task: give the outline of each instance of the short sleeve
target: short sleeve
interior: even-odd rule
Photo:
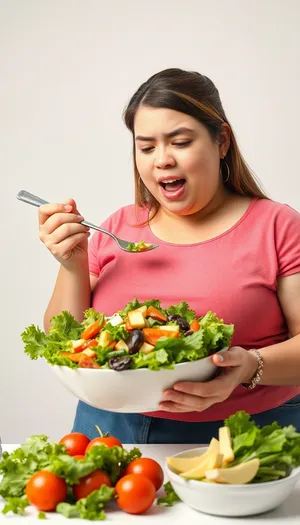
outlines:
[[[94,231],[89,240],[88,249],[89,272],[99,277],[99,276],[103,268],[103,260],[110,241],[111,244],[111,238],[105,234],[98,231]],[[102,228],[112,232],[118,236],[119,232],[120,225],[123,221],[123,212],[125,208],[123,207],[118,210],[112,214],[101,223],[100,226]]]
[[[275,229],[275,237],[278,261],[278,277],[282,277],[300,272],[300,214],[294,209],[287,205],[284,205],[281,209],[277,217]]]

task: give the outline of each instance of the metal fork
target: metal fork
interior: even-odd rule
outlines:
[[[91,223],[84,220],[81,223],[81,224],[92,229],[99,231],[112,237],[115,241],[120,249],[130,253],[143,253],[154,249],[159,247],[159,245],[155,244],[150,245],[146,250],[140,251],[133,251],[128,249],[128,245],[132,242],[120,239],[110,232]],[[17,199],[34,206],[38,207],[44,204],[48,204],[48,202],[22,189],[17,195]]]

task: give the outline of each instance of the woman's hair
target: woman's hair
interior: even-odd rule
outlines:
[[[196,72],[187,71],[175,68],[171,68],[162,71],[152,76],[144,83],[140,87],[132,97],[124,113],[125,126],[133,133],[133,145],[135,188],[135,201],[138,206],[149,208],[156,214],[160,204],[147,189],[141,179],[136,166],[134,135],[134,121],[137,110],[141,106],[145,106],[157,108],[166,108],[178,111],[190,115],[206,127],[213,141],[217,141],[225,122],[230,127],[230,145],[225,158],[230,174],[228,180],[224,183],[227,189],[241,195],[262,198],[267,198],[264,192],[242,156],[234,134],[225,114],[217,88],[209,78]],[[228,171],[225,165],[224,172],[225,180],[227,179]],[[221,160],[221,171],[223,166]]]

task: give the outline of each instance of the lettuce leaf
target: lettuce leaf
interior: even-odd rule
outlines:
[[[64,311],[59,314],[52,317],[50,321],[51,325],[48,332],[49,334],[49,338],[53,341],[58,341],[75,340],[80,338],[80,335],[83,330],[82,324],[77,321],[71,313],[67,311]]]
[[[2,508],[2,512],[5,516],[8,512],[13,512],[14,514],[21,515],[21,516],[25,515],[25,508],[30,505],[28,500],[27,500],[26,496],[21,496],[23,497],[9,497],[6,499],[6,503],[3,509]]]
[[[181,500],[173,488],[173,487],[169,481],[165,483],[163,487],[165,491],[165,496],[161,497],[157,499],[157,505],[163,505],[167,507],[171,507],[172,506],[176,503],[181,501]]]
[[[234,332],[234,328],[233,324],[225,324],[223,319],[218,318],[216,314],[209,310],[204,317],[200,318],[200,326],[204,333],[204,344],[211,349],[220,349],[229,346],[232,337]]]
[[[260,466],[257,474],[253,481],[255,483],[274,480],[286,477],[290,473],[292,468],[300,465],[300,435],[292,424],[286,427],[282,427],[276,422],[261,428],[252,420],[250,415],[243,411],[239,411],[225,420],[224,424],[230,429],[235,457],[235,459],[229,466],[233,466],[253,459],[258,458],[260,462]]]
[[[189,306],[185,301],[181,301],[179,304],[171,306],[165,310],[167,316],[168,315],[172,315],[177,314],[184,318],[189,322],[191,322],[196,316],[195,311],[189,308]]]
[[[65,454],[65,446],[55,443],[49,443],[46,435],[33,435],[20,447],[10,454],[4,451],[0,465],[0,473],[3,477],[0,483],[0,496],[5,498],[12,497],[20,497],[24,494],[26,483],[35,472],[42,470],[49,466],[49,458],[53,455]]]
[[[114,487],[109,487],[105,485],[102,485],[99,490],[95,490],[86,497],[79,500],[74,504],[70,504],[65,502],[59,503],[56,508],[56,512],[61,514],[68,518],[79,518],[91,520],[103,520],[106,518],[104,510],[104,503],[110,500],[114,497]]]
[[[90,309],[85,310],[84,315],[84,319],[82,323],[82,331],[97,320],[100,320],[100,325],[101,325],[104,319],[104,314],[96,311],[92,308],[88,308]]]
[[[144,368],[148,368],[151,370],[158,370],[163,367],[172,368],[175,364],[170,361],[170,357],[168,352],[164,348],[157,350],[155,350],[148,354],[140,353],[133,354],[131,357],[132,361],[132,368],[135,369]]]
[[[125,326],[114,326],[109,322],[104,326],[104,330],[105,330],[109,331],[112,335],[114,340],[118,341],[120,340],[124,340],[125,342],[128,336],[129,336],[129,332],[123,327]]]
[[[48,342],[48,338],[44,332],[40,330],[40,328],[33,325],[29,325],[22,333],[21,336],[22,340],[25,345],[25,349],[24,350],[26,354],[30,356],[30,358],[34,360],[39,357],[43,357]]]
[[[124,319],[125,319],[129,311],[134,310],[142,306],[148,306],[146,307],[152,306],[164,313],[164,311],[161,307],[161,302],[159,299],[155,299],[147,301],[141,302],[135,297],[134,299],[125,306],[123,310],[119,310],[118,312],[120,316]]]

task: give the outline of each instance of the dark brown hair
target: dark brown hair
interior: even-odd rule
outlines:
[[[217,141],[224,123],[228,123],[230,130],[230,146],[224,159],[229,167],[230,175],[225,185],[231,191],[244,196],[267,198],[255,176],[246,163],[240,151],[234,134],[224,111],[217,88],[209,78],[196,72],[185,71],[177,68],[170,68],[162,71],[152,76],[144,83],[140,87],[132,97],[124,113],[125,124],[132,133],[134,138],[134,121],[137,110],[141,106],[148,106],[156,108],[166,108],[175,110],[191,116],[196,119],[206,127],[213,141]],[[156,213],[159,207],[159,203],[146,188],[139,175],[136,164],[135,153],[135,145],[133,140],[134,173],[135,179],[135,201],[137,205],[147,208]],[[227,174],[224,168],[225,179]]]

